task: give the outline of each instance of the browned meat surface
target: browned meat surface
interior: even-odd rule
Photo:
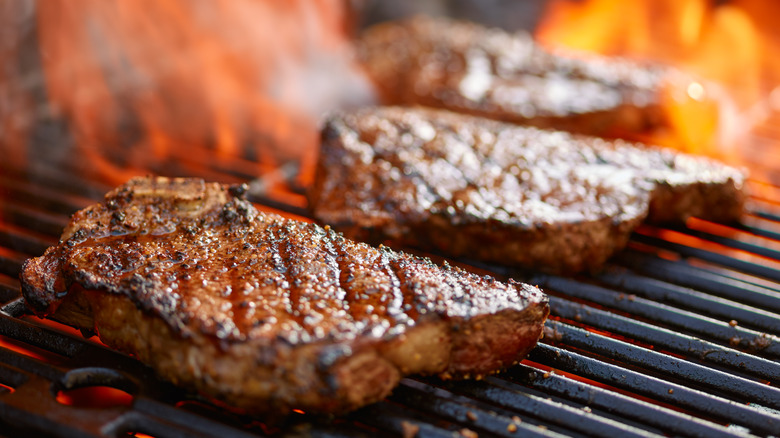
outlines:
[[[548,312],[547,299],[535,286],[477,276],[447,265],[440,267],[425,259],[348,240],[330,229],[258,211],[240,196],[241,189],[190,179],[137,178],[106,195],[105,201],[76,213],[62,235],[61,243],[26,263],[21,276],[25,301],[38,315],[47,315],[82,328],[95,329],[105,344],[134,355],[154,368],[163,377],[252,412],[283,412],[295,407],[311,412],[342,412],[384,398],[404,375],[412,373],[438,374],[444,377],[467,377],[491,373],[517,362],[535,345]]]
[[[668,124],[660,107],[661,94],[665,85],[684,89],[691,80],[678,73],[658,66],[643,65],[623,59],[579,54],[575,57],[551,53],[537,45],[527,33],[512,34],[496,29],[488,29],[476,24],[440,18],[417,17],[412,19],[378,24],[366,30],[358,42],[359,56],[378,89],[383,103],[391,105],[422,105],[447,109],[510,122],[563,130],[605,137],[620,137],[639,140]]]
[[[652,221],[681,221],[692,215],[724,222],[738,218],[742,212],[744,175],[740,171],[708,159],[657,148],[514,125],[440,110],[417,108],[383,107],[364,109],[332,117],[325,126],[315,182],[310,191],[310,207],[317,218],[353,238],[433,249],[452,255],[555,272],[566,273],[599,269],[607,258],[624,247],[632,230],[647,217]]]

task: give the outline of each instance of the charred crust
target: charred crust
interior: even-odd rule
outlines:
[[[29,283],[22,281],[22,291],[27,307],[37,315],[43,315],[49,312],[52,305],[53,304],[60,299],[53,293],[49,293],[41,290]]]
[[[126,214],[122,211],[114,211],[111,215],[111,219],[110,224],[113,226],[122,225],[126,218]]]
[[[223,205],[220,211],[220,216],[226,223],[239,224],[248,222],[250,218],[251,205],[244,201],[236,199],[238,200],[228,202]]]
[[[247,192],[248,194],[249,186],[245,183],[241,184],[232,185],[228,187],[228,192],[234,197],[240,199],[245,199]]]
[[[192,236],[193,236],[199,233],[201,229],[198,225],[190,222],[186,223],[180,224],[180,228],[186,233]]]
[[[68,246],[72,246],[86,239],[89,233],[85,228],[80,228],[74,232],[68,240]]]
[[[180,180],[175,184],[159,182],[153,197],[139,194],[134,205],[125,206],[126,220],[137,223],[138,233],[115,235],[96,225],[109,223],[121,209],[92,206],[95,215],[77,214],[68,227],[85,229],[72,237],[90,239],[70,249],[64,242],[36,262],[26,262],[23,290],[30,306],[40,313],[66,318],[69,300],[85,304],[105,344],[136,355],[168,378],[195,389],[254,410],[296,407],[295,403],[311,403],[301,409],[324,412],[341,411],[384,398],[403,372],[437,373],[445,366],[450,346],[450,322],[457,324],[463,334],[472,315],[495,315],[504,308],[514,317],[527,311],[528,303],[519,300],[513,288],[493,283],[454,267],[440,269],[427,259],[349,241],[334,230],[255,211],[249,202],[226,196],[225,187],[208,185],[200,202],[176,189],[193,185]],[[430,363],[404,363],[409,347],[425,360],[430,338],[446,352]],[[70,294],[56,313],[57,291]],[[462,294],[483,293],[473,299],[456,296]],[[423,336],[413,335],[409,328],[422,329]],[[305,320],[321,310],[322,319]],[[136,180],[135,185],[145,189],[150,183]]]

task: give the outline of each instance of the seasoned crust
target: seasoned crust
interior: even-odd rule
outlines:
[[[668,125],[660,105],[663,88],[673,83],[691,80],[658,65],[648,65],[614,57],[610,58],[591,54],[567,54],[553,53],[536,44],[530,35],[524,32],[510,33],[497,29],[490,29],[474,23],[449,19],[419,16],[402,20],[377,24],[364,31],[357,43],[359,57],[376,86],[384,105],[424,105],[509,122],[606,137],[617,137],[638,140]]]
[[[26,302],[39,315],[53,317],[78,327],[97,331],[103,343],[134,355],[154,368],[163,377],[252,412],[283,412],[296,407],[312,412],[343,412],[383,398],[408,373],[440,374],[457,377],[494,372],[521,359],[535,345],[548,312],[547,299],[537,288],[512,281],[505,283],[383,248],[379,249],[351,241],[329,229],[260,212],[239,196],[242,190],[188,179],[137,178],[108,194],[104,202],[75,213],[59,244],[25,263],[21,278]],[[464,330],[477,324],[481,330]]]
[[[631,233],[641,221],[681,221],[692,215],[718,221],[736,220],[742,214],[744,175],[738,170],[707,159],[658,148],[513,125],[446,111],[422,108],[382,107],[362,109],[332,116],[322,131],[322,149],[314,183],[309,192],[310,208],[316,218],[359,240],[413,246],[440,251],[446,254],[559,273],[598,270],[610,256],[624,247]]]

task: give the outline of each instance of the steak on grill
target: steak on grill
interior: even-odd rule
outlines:
[[[384,105],[426,105],[511,122],[605,137],[618,137],[641,140],[656,131],[670,126],[661,108],[664,90],[686,89],[692,80],[681,73],[656,65],[647,65],[619,58],[594,55],[552,53],[536,44],[529,34],[521,32],[513,34],[472,23],[442,18],[416,17],[399,21],[381,23],[366,30],[358,41],[358,55],[378,90]],[[714,98],[702,97],[701,102],[687,100],[686,105],[707,108],[714,106]]]
[[[21,276],[25,300],[34,313],[87,329],[95,329],[105,344],[136,356],[163,377],[251,412],[283,412],[296,407],[311,412],[343,412],[384,398],[405,374],[420,373],[454,377],[480,376],[516,363],[535,345],[548,312],[547,298],[538,288],[512,281],[502,282],[382,247],[375,248],[348,240],[331,229],[259,211],[241,196],[241,186],[227,187],[194,179],[136,178],[106,195],[105,201],[75,213],[57,246],[26,262]]]
[[[738,170],[705,158],[657,148],[514,125],[435,109],[391,107],[368,108],[333,116],[325,125],[315,181],[309,193],[310,207],[315,217],[356,239],[438,250],[447,254],[559,273],[599,269],[605,260],[625,245],[632,230],[645,219],[656,222],[685,220],[690,215],[718,221],[733,221],[742,214],[744,175]]]

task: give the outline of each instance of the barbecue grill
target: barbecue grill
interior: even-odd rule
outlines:
[[[316,416],[296,411],[287,418],[270,420],[248,416],[157,379],[152,370],[133,358],[106,348],[93,337],[52,321],[36,319],[25,311],[18,278],[23,261],[54,245],[72,213],[100,199],[114,186],[85,159],[66,156],[73,148],[71,135],[56,114],[40,114],[32,131],[22,167],[0,158],[0,436],[118,437],[147,435],[152,437],[307,435],[335,437],[402,435],[424,437],[455,436],[622,436],[780,437],[780,181],[771,162],[751,163],[762,172],[748,183],[753,191],[746,215],[736,224],[723,225],[692,219],[685,225],[670,227],[642,226],[634,234],[627,249],[614,256],[602,273],[567,277],[530,273],[464,259],[448,261],[476,272],[538,284],[550,295],[551,316],[546,325],[544,338],[523,362],[503,372],[480,380],[448,381],[423,377],[405,378],[388,399],[344,416]],[[212,147],[205,145],[172,153],[168,159],[150,163],[144,172],[166,176],[192,176],[225,183],[250,182],[248,198],[262,209],[310,220],[304,193],[308,170],[295,161],[266,164],[254,154],[215,155]],[[780,131],[773,127],[780,117],[769,118],[748,138],[745,146],[764,151],[780,151]],[[445,259],[437,254],[422,254],[442,263]]]
[[[451,261],[502,278],[511,277],[540,285],[550,294],[552,313],[542,341],[521,364],[479,381],[448,381],[419,377],[406,378],[388,399],[343,417],[315,417],[301,412],[273,425],[238,413],[156,379],[152,371],[132,358],[110,350],[72,329],[27,315],[20,297],[18,277],[24,259],[39,255],[57,239],[70,214],[95,201],[111,188],[83,160],[42,156],[22,170],[0,164],[0,397],[0,425],[6,434],[43,433],[65,437],[146,435],[155,436],[261,436],[271,434],[310,434],[332,436],[353,436],[414,432],[420,437],[465,434],[516,436],[658,436],[780,436],[780,337],[780,203],[776,202],[780,189],[761,184],[762,197],[751,197],[749,212],[739,224],[723,226],[696,220],[675,228],[641,227],[627,249],[612,259],[604,272],[592,276],[566,277],[532,274],[466,260]],[[154,174],[204,177],[223,182],[251,181],[249,196],[260,208],[307,218],[303,187],[296,186],[296,164],[288,162],[261,176],[247,174],[252,162],[238,157],[209,164],[204,150],[148,170]],[[55,124],[40,127],[34,141],[41,143],[66,141]]]

